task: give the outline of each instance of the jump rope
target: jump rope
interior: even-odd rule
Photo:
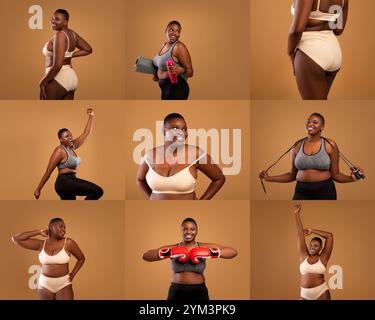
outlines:
[[[361,173],[359,168],[356,166],[341,152],[340,151],[337,146],[333,145],[327,138],[323,137],[321,138],[328,143],[330,145],[338,152],[339,158],[343,160],[343,161],[349,168],[356,178],[358,180],[365,179],[365,176]],[[268,173],[268,171],[279,163],[282,158],[286,155],[301,142],[307,139],[307,137],[306,137],[299,140],[294,144],[285,152],[273,163],[265,170],[265,173]],[[265,185],[262,178],[260,180],[264,193],[267,194],[265,186]]]

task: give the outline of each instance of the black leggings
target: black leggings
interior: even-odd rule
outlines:
[[[297,182],[295,189],[295,193],[293,199],[294,200],[337,200],[337,195],[335,185],[333,180],[329,178],[329,180],[317,182]]]
[[[71,173],[72,174],[58,174],[55,184],[55,190],[62,200],[76,200],[76,196],[86,196],[84,200],[98,200],[104,193],[102,188],[91,182],[81,179],[77,178],[75,174]]]
[[[182,284],[174,283],[172,282],[170,287],[169,290],[167,300],[177,301],[196,300],[205,301],[209,300],[208,290],[205,284],[206,283],[198,284]]]
[[[174,84],[172,83],[171,82],[169,78],[165,79],[159,79],[159,85],[161,89],[162,93],[161,94],[161,100],[187,100],[189,95],[189,90],[190,92],[189,86],[186,80],[180,76],[178,76],[178,82]]]

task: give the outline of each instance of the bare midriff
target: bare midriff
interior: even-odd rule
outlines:
[[[48,277],[56,278],[64,276],[68,274],[69,272],[69,264],[43,264],[42,267],[42,274]]]
[[[299,170],[296,177],[296,180],[300,182],[319,182],[328,180],[332,178],[331,172],[327,170],[321,171],[323,170],[308,169],[310,170]]]
[[[205,282],[205,279],[203,275],[198,273],[192,272],[183,272],[179,273],[174,273],[172,277],[172,281],[173,283],[184,284],[201,284]]]

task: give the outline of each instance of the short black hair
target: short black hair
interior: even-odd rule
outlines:
[[[66,21],[69,21],[70,16],[67,10],[63,9],[58,9],[54,12],[57,13],[59,13],[63,15]]]
[[[69,129],[65,128],[63,128],[59,130],[57,134],[59,139],[60,137],[61,139],[62,134],[67,131],[69,131]]]
[[[48,229],[50,233],[50,229],[53,224],[57,222],[63,222],[63,219],[58,217],[51,219],[49,223],[48,228]]]
[[[167,30],[169,26],[173,25],[177,25],[180,29],[182,29],[181,25],[178,21],[174,20],[171,21],[167,24],[166,29]]]
[[[176,119],[180,119],[185,120],[183,116],[181,114],[177,113],[170,113],[172,114],[168,114],[164,119],[164,127],[166,127],[167,123],[171,120]]]
[[[186,222],[190,222],[194,223],[197,228],[197,223],[194,219],[189,217],[189,218],[184,219],[181,224],[181,226]]]
[[[322,239],[318,237],[315,237],[310,240],[312,241],[310,242],[315,241],[319,242],[321,247],[323,246],[323,244]]]
[[[315,113],[317,112],[313,113],[312,113],[309,118],[313,117],[314,116],[320,118],[320,121],[321,119],[323,125],[325,125],[325,120],[324,116],[319,113]]]

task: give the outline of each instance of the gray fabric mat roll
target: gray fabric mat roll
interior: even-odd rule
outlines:
[[[156,72],[156,68],[153,64],[153,60],[138,56],[140,57],[137,57],[135,65],[135,71],[137,72],[149,74],[153,74]]]

